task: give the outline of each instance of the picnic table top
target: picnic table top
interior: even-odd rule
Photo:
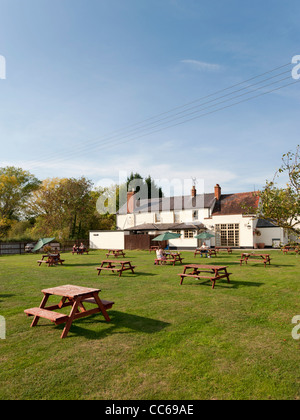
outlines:
[[[124,252],[124,250],[120,249],[108,249],[109,254],[110,253],[119,252]]]
[[[200,252],[204,251],[202,252],[211,251],[215,251],[215,248],[206,247],[204,248],[199,247],[195,249],[195,252],[201,251]]]
[[[254,253],[242,253],[242,256],[247,256],[260,257],[258,256],[262,257],[266,257],[271,255],[270,254]]]
[[[100,289],[90,288],[72,285],[61,285],[63,286],[59,286],[52,288],[44,289],[41,291],[45,294],[54,295],[65,297],[75,298],[83,295],[97,292],[98,294],[101,290]]]
[[[188,264],[183,266],[186,268],[197,268],[210,269],[217,270],[227,268],[227,266],[223,266],[209,265],[193,264]]]
[[[43,257],[56,257],[61,255],[58,253],[49,253],[47,254],[43,254]]]
[[[102,263],[107,263],[120,264],[131,263],[131,261],[129,260],[103,260]]]

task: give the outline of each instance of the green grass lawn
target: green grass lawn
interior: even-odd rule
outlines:
[[[213,291],[210,284],[187,278],[181,287],[178,274],[183,270],[181,266],[154,266],[154,253],[128,250],[126,254],[136,267],[136,275],[127,270],[121,278],[109,272],[103,272],[99,277],[95,268],[105,256],[105,251],[93,251],[88,255],[62,254],[66,265],[57,267],[37,266],[37,255],[0,256],[0,315],[6,318],[6,339],[0,340],[0,399],[170,399],[300,399],[299,353],[300,341],[292,339],[292,317],[300,315],[299,294],[300,255],[285,255],[272,249],[272,264],[268,266],[253,262],[241,267],[238,263],[240,251],[230,255],[222,253],[216,258],[204,260],[190,252],[183,253],[185,263],[206,263],[228,266],[231,273],[231,285],[225,279],[217,282]],[[75,321],[66,339],[59,339],[64,325],[57,326],[42,318],[36,328],[30,328],[31,319],[23,311],[34,306],[39,306],[42,297],[41,289],[70,284],[102,289],[99,297],[116,302],[109,312],[112,321],[108,324],[100,314]]]

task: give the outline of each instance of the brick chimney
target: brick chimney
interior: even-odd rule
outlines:
[[[195,186],[193,186],[191,192],[191,197],[194,198],[196,197],[196,193],[197,193]]]
[[[132,214],[135,208],[135,197],[134,199],[135,191],[133,190],[128,192],[127,193],[127,212],[128,214]]]
[[[219,184],[216,184],[215,188],[214,186],[214,190],[215,198],[219,201],[221,197],[221,188]]]

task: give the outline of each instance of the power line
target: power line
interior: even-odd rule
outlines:
[[[224,92],[244,84],[280,69],[286,67],[292,63],[290,63],[277,67],[269,71],[236,84],[186,104],[172,109],[163,113],[158,114],[139,123],[133,124],[127,127],[137,127],[133,130],[125,131],[122,138],[126,138],[133,135],[138,131],[152,130],[158,126],[169,123],[177,119],[182,119],[200,112],[200,110],[189,113],[192,109],[196,109],[205,105],[233,95],[237,93],[278,77],[282,75],[290,72],[290,70],[277,74],[271,77],[234,91],[210,100],[199,105],[188,108],[170,116],[159,119],[156,118],[169,114],[175,110],[181,109],[205,99],[215,96],[219,93]],[[108,145],[111,147],[111,140],[117,137],[118,138],[121,134],[117,135],[116,133],[122,133],[122,130],[118,130],[109,137],[102,139],[106,141],[99,144],[99,140],[92,142],[87,146],[83,145],[68,154],[67,158],[57,159],[63,161],[72,157],[82,151],[89,152],[95,144],[95,149],[101,149]],[[263,86],[249,92],[236,96],[202,109],[203,110],[219,105],[225,102],[233,100],[241,96],[247,95],[264,88],[287,79],[285,78]],[[154,122],[141,126],[143,122],[154,120]],[[47,156],[46,161],[52,161],[55,157]],[[147,134],[147,133],[142,135],[143,138]],[[135,139],[141,136],[133,137]],[[165,128],[170,128],[172,125]],[[186,122],[191,120],[189,118]],[[152,131],[149,134],[153,133]]]
[[[117,146],[128,142],[133,141],[139,138],[147,136],[173,127],[184,124],[191,121],[220,111],[237,105],[263,96],[282,89],[300,82],[296,81],[291,83],[290,83],[260,94],[250,98],[247,98],[243,100],[237,102],[217,109],[197,116],[195,116],[184,121],[165,127],[143,135],[138,136],[129,140],[128,140],[114,144],[113,146]],[[105,147],[102,148],[105,149]]]
[[[190,113],[182,116],[178,118],[174,118],[170,120],[165,123],[161,123],[151,126],[152,131],[143,134],[143,131],[139,133],[136,137],[132,138],[135,139],[148,135],[153,134],[153,129],[160,127],[164,124],[179,120],[185,118],[190,117],[193,115],[197,114],[201,111],[215,107],[222,104],[239,98],[243,96],[255,93],[257,91],[283,81],[291,78],[287,77],[271,83],[265,85],[249,92],[244,93],[228,99],[206,107],[199,111],[199,110]],[[103,149],[107,147],[111,147],[111,142],[102,144],[98,144],[93,150],[98,150]],[[127,142],[125,141],[132,141],[129,139],[115,144],[122,144]],[[176,123],[167,126],[166,129],[177,125]],[[60,159],[64,161],[73,157],[69,155],[67,158]],[[133,135],[133,134],[128,136],[124,136],[123,135],[123,140]],[[182,121],[182,123],[190,121],[190,119]],[[154,130],[155,133],[161,130]],[[90,152],[87,149],[86,152]]]

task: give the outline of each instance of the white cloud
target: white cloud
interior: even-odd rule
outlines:
[[[237,179],[237,175],[233,172],[229,170],[225,170],[212,167],[210,163],[197,165],[193,164],[181,167],[175,162],[164,162],[164,158],[157,159],[157,162],[150,162],[147,155],[138,154],[134,154],[115,157],[112,163],[110,159],[105,162],[102,158],[98,165],[88,160],[59,161],[50,163],[33,161],[11,162],[1,162],[1,166],[17,166],[27,170],[34,174],[40,179],[56,177],[79,177],[84,176],[93,180],[95,186],[110,186],[116,183],[123,183],[131,172],[138,173],[144,177],[151,175],[158,185],[162,184],[167,181],[171,184],[177,181],[181,183],[184,189],[184,194],[189,194],[192,184],[192,177],[197,179],[199,193],[204,184],[204,192],[213,192],[213,188],[216,183],[223,184],[229,184]],[[168,195],[168,190],[164,192]]]
[[[187,64],[196,70],[201,71],[217,71],[221,70],[222,66],[218,64],[215,64],[201,61],[192,59],[184,59],[186,60],[181,60],[181,63]]]

